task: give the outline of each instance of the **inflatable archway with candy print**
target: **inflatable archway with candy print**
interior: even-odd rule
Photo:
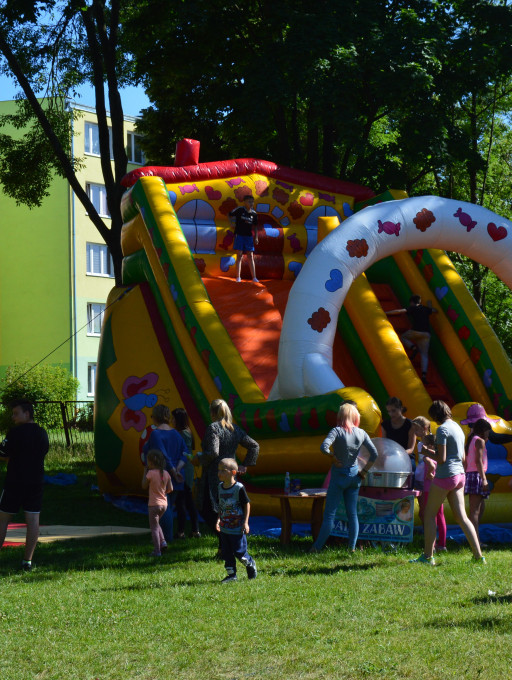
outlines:
[[[383,203],[368,207],[351,217],[319,243],[309,257],[290,292],[280,338],[278,376],[269,398],[288,398],[325,393],[342,388],[343,384],[332,368],[332,348],[340,310],[353,281],[375,262],[400,251],[433,248],[457,251],[489,267],[510,287],[512,287],[512,224],[487,209],[471,204],[430,196]],[[505,380],[510,379],[510,365],[504,360]],[[507,384],[507,391],[510,395],[511,384]]]

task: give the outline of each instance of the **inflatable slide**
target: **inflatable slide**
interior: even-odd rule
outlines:
[[[335,422],[337,408],[344,399],[353,399],[362,413],[362,426],[371,434],[378,434],[382,410],[389,396],[401,397],[411,417],[426,413],[433,398],[442,398],[453,406],[454,416],[461,421],[472,402],[480,402],[489,414],[501,414],[495,431],[511,432],[512,367],[501,346],[443,250],[459,251],[491,267],[511,287],[512,279],[507,262],[511,257],[512,224],[477,206],[432,197],[408,198],[398,191],[376,196],[367,188],[249,158],[205,164],[177,155],[176,167],[145,167],[126,175],[123,203],[123,285],[112,290],[107,306],[98,361],[95,430],[96,459],[100,489],[116,494],[140,494],[140,452],[149,432],[151,407],[158,402],[187,409],[198,443],[209,420],[208,405],[217,396],[227,400],[238,423],[261,443],[258,463],[246,480],[255,513],[276,514],[279,502],[270,495],[281,490],[286,470],[308,487],[320,486],[329,462],[319,451],[320,442]],[[406,317],[387,317],[385,311],[405,306],[414,292],[435,306],[428,385],[418,376],[419,364],[410,360],[398,336],[408,327]],[[259,239],[255,257],[259,283],[251,282],[245,261],[240,284],[235,279],[234,233],[227,214],[249,194],[255,198]],[[512,468],[509,451],[497,446],[496,490],[507,491]],[[508,494],[494,494],[504,512]]]

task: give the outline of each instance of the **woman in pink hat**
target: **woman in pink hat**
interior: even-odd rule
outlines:
[[[512,436],[504,433],[496,433],[492,430],[492,424],[499,422],[500,418],[490,418],[486,413],[484,406],[479,403],[474,403],[469,406],[466,415],[466,419],[460,421],[460,425],[468,425],[472,431],[474,426],[479,419],[483,419],[491,424],[491,429],[489,433],[488,441],[497,445],[503,445],[512,442]]]

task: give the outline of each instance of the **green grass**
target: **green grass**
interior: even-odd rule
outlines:
[[[29,574],[16,572],[21,554],[19,548],[0,551],[0,600],[1,680],[95,680],[200,680],[358,678],[511,678],[512,593],[509,549],[489,550],[487,567],[471,564],[468,548],[452,548],[436,568],[408,564],[407,559],[420,553],[420,540],[389,555],[374,547],[352,556],[339,549],[328,549],[319,554],[308,554],[309,540],[296,539],[285,549],[277,540],[250,536],[249,545],[260,569],[257,580],[249,582],[242,567],[237,584],[219,585],[224,572],[222,563],[213,558],[216,547],[213,537],[176,542],[159,562],[147,556],[151,549],[149,535],[68,541],[38,546],[35,557],[37,568]],[[78,515],[85,516],[88,506],[101,506],[112,524],[112,508],[87,491],[86,485],[62,499],[61,514],[73,518],[77,505],[85,505]],[[74,456],[67,463],[83,482],[92,474]],[[121,524],[139,525],[136,515],[118,512]]]

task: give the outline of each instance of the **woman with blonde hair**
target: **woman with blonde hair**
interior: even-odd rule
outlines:
[[[203,469],[199,491],[199,497],[202,501],[201,513],[208,526],[217,534],[216,528],[218,516],[218,466],[220,461],[225,458],[236,459],[236,453],[239,445],[247,449],[247,453],[243,461],[244,465],[239,465],[239,472],[244,473],[247,467],[255,465],[259,452],[259,444],[249,436],[246,432],[233,422],[231,411],[227,403],[221,399],[216,399],[210,403],[210,414],[212,422],[207,428],[202,443],[202,450],[199,459]]]
[[[377,450],[367,433],[359,428],[360,420],[360,415],[355,405],[345,403],[340,406],[337,419],[338,425],[330,431],[321,446],[321,451],[332,458],[331,476],[327,492],[323,521],[319,534],[312,547],[312,552],[317,552],[323,547],[333,528],[335,515],[341,499],[343,498],[347,514],[349,541],[349,550],[354,553],[359,531],[359,523],[357,513],[357,504],[360,485],[366,474],[373,465],[378,455]],[[361,471],[358,470],[357,457],[363,443],[370,453],[369,461]]]

